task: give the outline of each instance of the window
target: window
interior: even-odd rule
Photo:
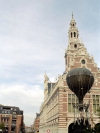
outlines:
[[[73,104],[78,103],[78,101],[77,97],[73,94],[68,94],[68,112],[74,112],[74,109]]]
[[[72,37],[72,31],[71,33],[71,39]]]
[[[8,111],[8,114],[10,114],[10,111]]]
[[[5,113],[7,113],[7,110],[5,110]]]
[[[74,48],[77,48],[77,44],[74,44]]]
[[[68,112],[71,112],[71,103],[69,103],[68,106]]]
[[[76,33],[74,31],[74,37],[76,37]]]
[[[2,114],[4,114],[5,113],[3,109]]]
[[[98,111],[97,111],[100,106],[100,95],[94,95],[92,96],[93,100],[93,111],[94,113],[98,113]]]
[[[85,60],[84,59],[80,62],[83,64],[85,64]]]
[[[13,110],[16,111],[16,108]]]
[[[16,112],[13,112],[13,114],[16,114]]]

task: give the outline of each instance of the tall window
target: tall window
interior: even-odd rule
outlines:
[[[100,95],[94,95],[92,96],[93,100],[93,112],[96,113],[98,112],[98,108],[100,107]]]
[[[78,103],[78,101],[77,97],[73,94],[68,94],[68,112],[74,112],[74,109],[73,104]]]
[[[71,39],[72,37],[72,31],[71,33]]]
[[[74,37],[76,37],[76,33],[74,31]]]

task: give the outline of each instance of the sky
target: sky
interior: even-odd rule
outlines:
[[[0,104],[11,106],[16,106],[20,108],[20,109],[24,111],[24,120],[26,125],[31,125],[33,122],[37,112],[39,112],[41,103],[43,102],[43,96],[44,84],[43,86],[44,78],[44,73],[47,73],[51,81],[55,81],[58,75],[63,73],[65,69],[64,56],[65,50],[68,44],[68,32],[69,24],[71,19],[72,11],[77,24],[77,28],[78,26],[81,41],[83,42],[88,51],[90,55],[94,57],[96,64],[100,67],[100,11],[100,1],[98,0],[39,0],[0,0]]]

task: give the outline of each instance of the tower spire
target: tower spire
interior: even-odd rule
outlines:
[[[74,18],[73,11],[72,13],[72,20]]]
[[[73,13],[72,11],[72,18],[70,22],[70,26],[68,34],[69,36],[69,42],[73,42],[77,41],[79,36],[78,29],[76,26],[76,24]]]
[[[45,72],[44,77],[44,82],[47,81],[49,81],[49,78]]]

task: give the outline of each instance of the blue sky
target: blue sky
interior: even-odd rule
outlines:
[[[39,108],[43,100],[43,83],[44,73],[46,72],[52,81],[56,79],[58,75],[63,73],[65,68],[64,61],[64,54],[67,47],[67,42],[68,38],[67,35],[72,12],[74,13],[74,17],[77,23],[77,25],[80,34],[80,38],[88,50],[90,54],[94,56],[95,61],[100,68],[100,7],[100,1],[98,0],[38,0],[0,0],[0,104],[16,106],[20,107],[20,109],[24,110],[25,120],[25,125],[31,125],[35,117],[35,113],[39,111]]]

